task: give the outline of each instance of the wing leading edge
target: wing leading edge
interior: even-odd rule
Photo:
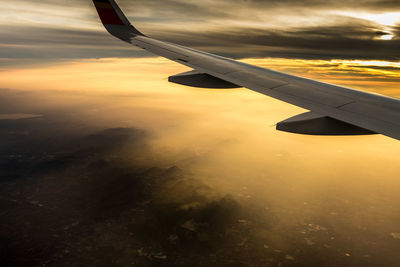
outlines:
[[[125,16],[114,0],[93,0],[102,22],[106,29],[114,36],[126,42],[194,69],[192,76],[187,73],[176,78],[169,78],[173,82],[180,81],[182,84],[201,87],[206,84],[213,88],[221,88],[225,86],[230,88],[243,87],[303,108],[311,111],[278,124],[278,130],[306,134],[340,135],[359,134],[368,134],[379,133],[400,140],[400,100],[375,94],[342,87],[290,75],[243,63],[227,58],[171,43],[157,40],[146,36],[134,27]]]

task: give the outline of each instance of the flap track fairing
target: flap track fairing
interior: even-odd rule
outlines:
[[[376,134],[376,133],[366,129],[329,117],[321,115],[312,112],[308,112],[293,117],[279,123],[277,125],[276,129],[281,131],[309,135],[331,135],[335,136],[340,135],[367,135]]]
[[[187,72],[173,76],[169,77],[168,81],[171,82],[187,86],[203,88],[222,89],[228,89],[239,88],[241,87],[234,84],[211,75],[194,70],[194,71]]]

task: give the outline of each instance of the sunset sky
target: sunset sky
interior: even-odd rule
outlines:
[[[247,61],[254,64],[291,73],[340,84],[379,92],[397,96],[396,88],[399,80],[400,8],[398,1],[382,0],[356,1],[323,1],[317,0],[295,1],[178,1],[152,1],[120,0],[119,4],[138,28],[150,36]],[[32,66],[36,68],[54,66],[58,68],[63,64],[86,62],[91,59],[108,58],[133,58],[154,57],[151,54],[131,47],[108,35],[100,23],[91,1],[65,0],[32,1],[24,0],[4,3],[0,12],[0,68],[3,73],[2,79],[10,69],[25,69]],[[121,67],[121,72],[129,72],[133,70]],[[18,88],[18,84],[14,85],[7,83],[7,87]],[[29,74],[24,80],[30,79]]]
[[[124,151],[128,160],[148,161],[160,168],[175,165],[187,172],[196,182],[207,185],[196,192],[211,199],[228,196],[256,214],[275,213],[273,228],[263,229],[264,215],[259,218],[260,226],[252,233],[259,238],[267,236],[261,247],[274,255],[288,247],[291,237],[281,239],[282,232],[300,236],[299,241],[306,249],[315,245],[323,263],[326,248],[333,258],[343,257],[344,266],[360,266],[359,262],[371,260],[372,264],[388,259],[388,266],[399,259],[400,237],[399,209],[400,197],[399,165],[400,142],[380,135],[343,137],[302,136],[275,131],[276,123],[303,112],[300,108],[278,101],[243,88],[231,90],[216,90],[193,88],[168,83],[167,77],[189,70],[183,66],[130,46],[110,36],[102,26],[91,1],[73,0],[15,0],[3,2],[0,11],[0,122],[20,116],[32,116],[54,131],[56,138],[64,131],[79,136],[110,128],[136,128],[146,131],[147,153],[143,158],[134,156],[137,151]],[[248,63],[326,82],[400,98],[400,2],[396,0],[247,0],[118,0],[119,4],[137,28],[149,36],[229,57]],[[309,239],[297,227],[306,225],[308,234],[328,230],[330,240]],[[168,200],[172,203],[181,197],[172,186]],[[18,129],[6,132],[25,137],[26,131]],[[301,256],[281,254],[288,261]],[[344,261],[354,255],[354,262]]]

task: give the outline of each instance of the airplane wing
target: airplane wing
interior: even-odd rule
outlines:
[[[310,111],[276,124],[278,130],[295,133],[315,135],[345,135],[382,134],[400,140],[400,100],[380,95],[337,86],[291,75],[243,63],[227,58],[175,44],[154,39],[143,34],[131,24],[114,0],[93,0],[101,20],[108,32],[114,36],[126,42],[155,54],[169,59],[192,68],[193,71],[169,77],[169,81],[189,86],[211,88],[234,88],[243,87],[303,108]]]

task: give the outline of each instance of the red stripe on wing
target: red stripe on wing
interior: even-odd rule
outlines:
[[[120,25],[124,25],[123,21],[122,21],[114,10],[114,9],[99,7],[100,6],[96,6],[98,12],[101,20],[103,24],[109,24]]]

